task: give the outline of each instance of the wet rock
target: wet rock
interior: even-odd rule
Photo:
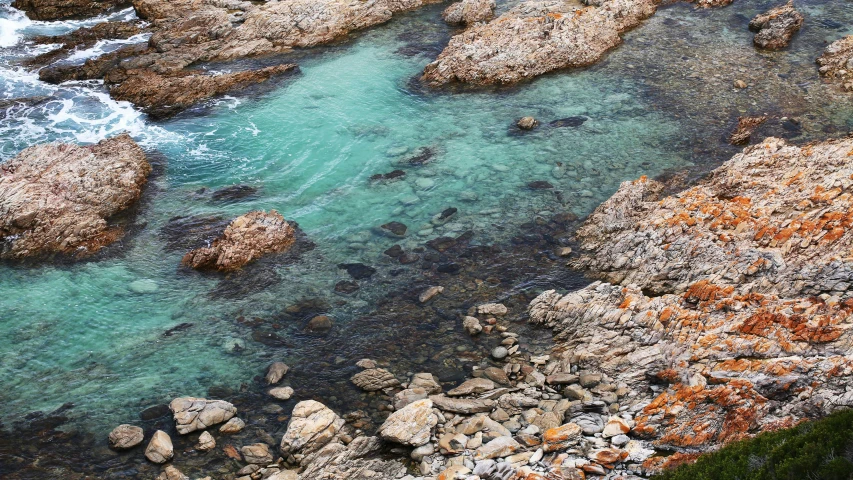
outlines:
[[[394,236],[400,237],[405,236],[407,230],[407,226],[405,224],[395,221],[381,225],[381,228]]]
[[[476,317],[467,316],[463,318],[462,325],[466,332],[472,335],[477,335],[484,329]]]
[[[730,135],[729,142],[733,145],[742,145],[748,143],[754,131],[767,120],[768,116],[758,116],[756,117],[739,117],[737,129]]]
[[[454,82],[468,83],[477,85],[514,83],[561,68],[585,66],[596,62],[610,49],[621,43],[620,33],[633,28],[656,11],[653,0],[607,0],[597,7],[586,7],[569,2],[531,1],[521,3],[491,22],[471,26],[462,33],[453,37],[439,57],[425,68],[423,78],[426,83],[435,87]]]
[[[574,116],[552,121],[548,124],[552,127],[561,128],[565,127],[574,128],[579,127],[585,123],[588,119],[588,117],[582,116]]]
[[[169,406],[164,404],[150,407],[143,410],[140,414],[140,420],[147,421],[157,419],[171,414],[171,409],[170,411]]]
[[[13,0],[12,6],[25,12],[30,19],[46,21],[89,17],[98,15],[130,3],[128,0]]]
[[[482,22],[491,19],[494,15],[496,4],[494,0],[463,0],[452,4],[443,11],[442,17],[446,23],[453,25],[471,25],[478,22]]]
[[[508,349],[507,348],[502,346],[498,346],[493,349],[491,353],[492,358],[496,359],[497,360],[501,360],[507,357],[508,353]]]
[[[229,420],[220,427],[219,432],[223,434],[235,434],[241,432],[245,427],[245,423],[241,418],[235,417]]]
[[[152,462],[161,464],[173,459],[174,453],[172,442],[168,434],[161,430],[157,430],[152,437],[145,451],[145,457]]]
[[[339,293],[351,294],[359,290],[360,286],[356,282],[346,281],[339,281],[335,286],[335,291]]]
[[[496,316],[501,316],[505,315],[508,311],[507,307],[502,304],[496,303],[489,303],[477,306],[477,313],[481,315]]]
[[[392,258],[399,258],[405,255],[404,251],[400,245],[394,245],[382,253]]]
[[[273,362],[269,367],[266,374],[265,379],[267,385],[271,385],[279,383],[282,380],[289,370],[289,367],[285,363],[281,362]]]
[[[286,457],[294,454],[309,455],[319,450],[333,440],[345,423],[343,419],[339,417],[331,410],[322,404],[312,400],[307,400],[298,403],[295,407],[280,445],[281,454]]]
[[[485,412],[489,412],[494,409],[496,404],[493,400],[485,399],[468,399],[450,398],[443,395],[435,395],[428,397],[438,409],[444,411],[469,415],[470,414]]]
[[[455,238],[449,237],[439,237],[426,242],[427,246],[439,252],[443,252],[456,245],[457,241]]]
[[[59,45],[58,47],[29,59],[24,62],[27,67],[39,67],[44,66],[70,55],[75,51],[85,50],[95,46],[99,40],[124,40],[144,32],[146,28],[141,21],[108,21],[95,24],[90,27],[83,27],[66,34],[57,36],[38,36],[33,39],[33,43],[41,45]]]
[[[164,470],[157,478],[157,480],[189,480],[189,477],[182,473],[182,472],[172,465],[169,465],[164,468]]]
[[[268,391],[269,395],[279,400],[285,401],[290,399],[293,396],[294,392],[293,388],[289,387],[277,387],[279,388],[274,388]]]
[[[431,162],[436,155],[437,152],[431,147],[420,147],[410,156],[405,159],[405,163],[412,166],[421,166]]]
[[[181,397],[173,400],[170,404],[170,409],[173,413],[177,431],[182,435],[190,433],[197,430],[203,430],[213,425],[224,422],[232,418],[236,413],[236,408],[230,403],[220,400],[208,400],[203,398],[185,397]]]
[[[119,450],[132,448],[142,443],[144,436],[142,428],[135,426],[126,424],[122,424],[113,429],[109,435],[109,442],[111,447]]]
[[[376,269],[360,263],[349,263],[347,264],[339,264],[337,268],[345,269],[350,276],[356,280],[369,279],[372,275],[376,273]]]
[[[845,91],[853,91],[853,34],[844,38],[837,40],[829,45],[821,56],[817,60],[819,67],[819,74],[836,83]]]
[[[135,203],[139,198],[151,168],[142,149],[125,133],[94,145],[83,147],[66,144],[52,144],[38,145],[28,148],[0,166],[0,258],[15,259],[42,257],[57,253],[78,257],[90,255],[122,237],[123,229],[109,220]]]
[[[795,33],[800,29],[804,21],[804,17],[794,8],[793,0],[790,0],[787,4],[773,8],[770,10],[753,18],[749,24],[749,29],[757,32],[754,38],[754,44],[761,48],[773,50],[780,49],[786,47]]]
[[[117,100],[129,101],[141,109],[154,119],[168,118],[204,100],[218,96],[244,88],[249,85],[262,83],[297,68],[296,64],[285,64],[257,70],[214,75],[185,71],[167,75],[148,71],[139,71],[129,76],[118,85],[110,90],[110,94]]]
[[[216,444],[215,440],[212,435],[208,432],[204,431],[200,436],[197,443],[194,448],[197,450],[205,452],[205,451],[209,451],[215,448]]]
[[[228,203],[237,202],[254,198],[257,196],[258,192],[257,188],[247,185],[233,185],[218,189],[212,193],[211,200],[222,203]]]
[[[261,443],[249,445],[241,447],[241,452],[246,463],[260,465],[266,465],[272,463],[273,459],[273,456],[269,449],[268,445]]]
[[[550,182],[544,181],[535,181],[528,183],[527,187],[533,190],[550,189],[554,188],[553,187],[553,186]]]
[[[382,368],[371,368],[362,371],[354,375],[351,380],[356,386],[366,391],[377,391],[389,388],[397,387],[401,384],[392,373]]]
[[[372,181],[386,181],[399,179],[405,176],[406,172],[398,169],[388,173],[384,174],[376,174],[371,176],[370,179]]]
[[[428,443],[433,429],[438,423],[438,417],[432,412],[433,404],[428,398],[416,401],[393,413],[388,417],[379,429],[378,435],[385,440],[415,447],[419,447]]]
[[[444,287],[440,286],[433,286],[428,288],[423,292],[419,296],[419,303],[425,303],[444,291]]]
[[[267,254],[283,252],[291,247],[295,241],[295,230],[274,209],[268,213],[263,211],[252,211],[233,220],[220,237],[209,246],[190,251],[182,258],[182,264],[195,269],[228,272],[238,270],[247,264]]]
[[[331,318],[325,315],[320,315],[312,318],[306,326],[306,330],[314,332],[327,332],[332,329],[333,324]]]
[[[524,117],[519,120],[516,125],[519,129],[524,130],[531,130],[537,126],[539,122],[533,117]]]
[[[473,378],[467,380],[455,388],[448,391],[447,396],[456,396],[475,395],[496,389],[496,386],[493,381],[483,378]]]

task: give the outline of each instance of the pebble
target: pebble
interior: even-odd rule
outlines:
[[[494,359],[500,360],[505,358],[508,354],[508,349],[502,346],[498,346],[492,350],[491,355]]]

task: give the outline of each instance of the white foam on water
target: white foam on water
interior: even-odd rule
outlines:
[[[74,64],[81,63],[87,59],[94,58],[109,52],[116,50],[122,46],[142,43],[147,42],[151,35],[150,33],[142,33],[125,39],[115,40],[100,40],[92,48],[77,51],[62,61],[68,63]]]
[[[32,21],[27,18],[21,11],[2,5],[0,8],[0,47],[4,48],[11,47],[19,43],[22,37],[22,31],[32,24]]]

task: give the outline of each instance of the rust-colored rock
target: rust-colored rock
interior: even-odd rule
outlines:
[[[786,4],[772,9],[753,18],[749,25],[750,30],[757,32],[754,38],[754,44],[761,48],[772,50],[782,49],[788,45],[792,37],[801,27],[804,21],[804,16],[794,8],[793,0],[791,0]]]
[[[111,221],[115,216],[135,203],[139,198],[151,168],[142,149],[126,133],[91,146],[80,146],[65,144],[44,144],[25,149],[13,159],[0,166],[0,259],[20,259],[62,254],[77,258],[89,256],[123,236],[123,229]]]
[[[767,120],[768,116],[743,116],[738,118],[738,124],[736,130],[729,136],[729,142],[733,145],[743,145],[748,143],[753,132]]]
[[[294,230],[275,209],[268,212],[254,211],[236,218],[226,229],[223,234],[208,247],[200,248],[187,253],[181,263],[192,268],[204,270],[215,270],[226,272],[237,270],[266,254],[282,252],[291,247],[296,239]]]

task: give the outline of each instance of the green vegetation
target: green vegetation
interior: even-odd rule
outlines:
[[[853,480],[853,410],[844,410],[817,421],[807,422],[793,428],[760,434],[754,438],[731,444],[716,452],[700,457],[695,464],[681,466],[654,478],[659,480]]]

